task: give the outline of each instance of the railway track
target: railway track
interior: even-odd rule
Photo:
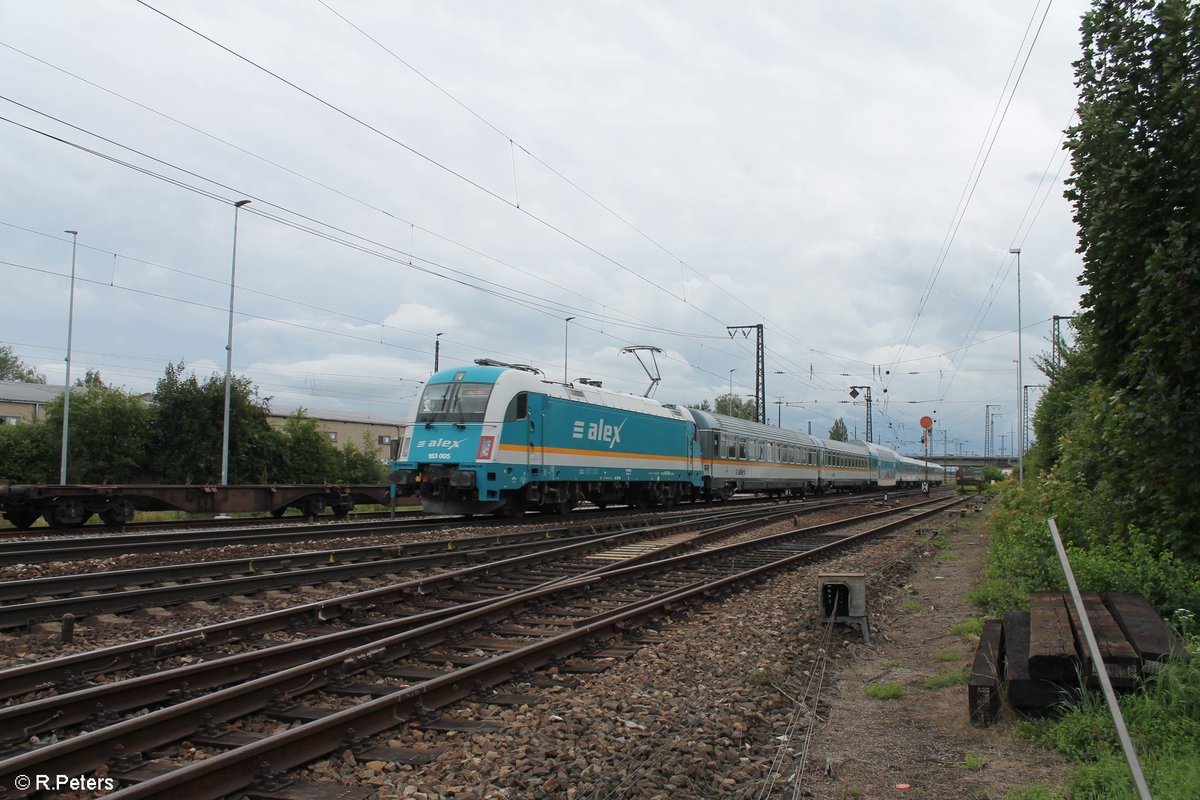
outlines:
[[[554,569],[556,575],[593,569],[592,554],[635,545],[641,539],[655,537],[662,526],[656,526],[646,523],[627,532],[598,535],[592,530],[577,530],[573,538],[569,528],[529,553],[487,562],[483,552],[495,537],[484,537],[484,548],[459,551],[460,540],[423,543],[430,556],[462,556],[484,562],[450,570],[432,568],[412,579],[400,579],[372,588],[219,623],[11,668],[0,672],[0,698],[12,697],[44,687],[74,688],[96,678],[124,670],[147,671],[168,661],[211,652],[212,648],[233,645],[252,648],[283,631],[293,632],[352,625],[363,626],[380,620],[403,619],[433,609],[454,608],[463,601],[457,589],[464,581],[507,573],[510,583],[534,585],[545,581],[545,570]],[[675,527],[690,525],[700,529],[737,524],[744,517],[761,518],[763,512],[739,511],[711,513],[707,518],[671,523]],[[132,603],[119,592],[111,605]],[[90,596],[75,601],[87,605],[104,596]],[[134,601],[147,595],[135,591]],[[533,545],[542,541],[535,537],[528,544]],[[793,512],[774,512],[788,516]]]
[[[178,603],[236,596],[241,597],[304,586],[353,581],[383,580],[392,583],[449,568],[452,564],[497,560],[520,554],[556,548],[560,540],[569,539],[584,544],[615,532],[637,540],[637,529],[650,525],[650,518],[644,516],[631,522],[607,518],[588,523],[483,536],[257,556],[19,580],[0,582],[0,630],[22,628],[41,621],[65,620],[64,629],[85,616],[167,607]],[[702,522],[741,514],[737,509],[728,511],[707,510],[697,518]],[[827,506],[812,504],[795,513],[811,513]],[[427,525],[409,525],[402,530],[427,529]],[[152,546],[152,540],[137,542],[143,549]],[[19,551],[7,556],[19,559]]]
[[[499,526],[510,527],[515,524],[546,525],[547,517],[530,517],[523,522],[506,519],[447,517],[409,515],[395,519],[332,523],[300,523],[243,525],[195,530],[189,525],[182,533],[177,529],[132,533],[95,533],[63,535],[58,530],[50,537],[0,539],[0,565],[45,563],[53,561],[109,558],[132,553],[152,553],[252,543],[259,544],[286,543],[323,539],[368,536],[379,534],[400,535],[438,530]],[[711,506],[682,506],[651,516],[709,514],[719,510],[763,505],[762,499],[747,499]],[[643,511],[578,509],[562,520],[587,519],[590,525],[599,520],[620,520],[646,515]],[[788,505],[795,508],[815,509],[857,502],[872,502],[876,495],[859,495],[851,497],[842,496]],[[917,493],[892,492],[898,498]]]
[[[252,795],[282,798],[323,796],[320,784],[286,786],[285,771],[342,747],[365,758],[380,747],[367,738],[405,723],[454,725],[438,718],[437,710],[468,696],[490,694],[492,687],[552,663],[562,671],[590,671],[615,648],[608,642],[683,604],[716,596],[781,569],[906,525],[921,515],[936,514],[957,502],[927,501],[919,505],[862,515],[854,520],[752,538],[746,521],[688,535],[664,528],[652,542],[631,550],[627,542],[588,555],[589,568],[578,572],[558,564],[538,564],[528,571],[481,572],[458,582],[457,597],[441,596],[427,612],[317,636],[296,635],[292,640],[249,653],[237,653],[37,699],[0,710],[0,730],[21,731],[22,741],[8,741],[12,753],[0,763],[0,784],[10,787],[17,774],[79,774],[109,763],[111,775],[130,785],[111,797],[164,797],[185,791],[188,797],[215,797],[249,788]],[[180,764],[160,759],[143,765],[141,755],[182,739],[222,751],[202,761]],[[38,748],[29,737],[54,732],[53,743]],[[281,722],[301,723],[280,733],[266,733]],[[379,751],[391,759],[413,758],[413,754]],[[225,727],[237,720],[241,731]]]

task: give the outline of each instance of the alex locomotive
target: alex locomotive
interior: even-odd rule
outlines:
[[[496,513],[519,517],[532,508],[566,513],[585,499],[602,508],[612,503],[648,507],[687,501],[725,499],[740,491],[799,497],[810,493],[940,483],[943,473],[941,466],[914,461],[882,446],[860,442],[836,442],[739,419],[605,390],[595,385],[547,382],[532,368],[481,360],[474,365],[441,371],[431,377],[418,401],[392,467],[398,493],[419,493],[425,511],[459,514]]]

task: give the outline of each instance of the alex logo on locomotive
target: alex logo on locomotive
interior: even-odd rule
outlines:
[[[581,420],[574,421],[573,438],[607,443],[610,449],[614,448],[616,444],[620,443],[621,430],[628,421],[628,417],[618,425],[605,424],[605,420],[601,418],[598,422],[588,423]]]
[[[453,450],[460,446],[466,439],[453,440],[444,438],[438,438],[440,439],[424,440],[416,442],[417,448],[442,449],[446,449]]]

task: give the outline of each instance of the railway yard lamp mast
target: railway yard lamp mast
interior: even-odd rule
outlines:
[[[63,232],[73,235],[69,304],[67,348],[65,362],[65,374],[62,439],[61,446],[60,484],[65,485],[67,481],[69,431],[69,420],[71,389],[71,364],[73,321],[73,304],[76,268],[77,231],[69,230]]]
[[[1016,255],[1017,277],[1017,320],[1018,354],[1017,379],[1018,395],[1017,401],[1018,407],[1021,411],[1018,416],[1024,419],[1022,398],[1023,390],[1022,367],[1022,336],[1021,313],[1021,275],[1020,264],[1021,248],[1011,248],[1008,253]],[[1022,434],[1018,457],[1018,486],[1023,485],[1024,436]]]
[[[224,410],[222,449],[222,462],[221,485],[228,486],[228,478],[231,396],[231,377],[234,311],[234,301],[236,281],[236,257],[238,214],[241,208],[252,201],[246,200],[241,200],[234,203],[235,212],[231,266],[230,298],[229,309],[227,348],[227,365],[225,377]]]
[[[569,323],[577,317],[565,317],[564,334],[564,378],[563,382],[565,385],[568,381],[568,366],[568,349]]]
[[[444,334],[440,332],[435,335],[434,372],[439,371],[440,365],[440,336]]]

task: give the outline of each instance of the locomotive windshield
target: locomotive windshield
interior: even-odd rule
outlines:
[[[416,420],[417,423],[441,422],[482,422],[493,384],[469,383],[441,383],[427,386],[422,395]]]

